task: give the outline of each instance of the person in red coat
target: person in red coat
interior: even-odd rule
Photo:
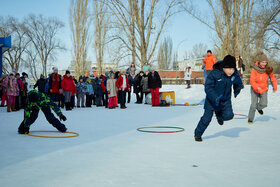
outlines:
[[[61,84],[61,75],[58,74],[58,70],[55,66],[53,69],[53,73],[50,75],[49,80],[49,88],[51,95],[51,97],[55,104],[59,105],[60,95],[62,93]]]
[[[125,106],[126,100],[126,92],[129,91],[130,91],[130,87],[127,76],[126,75],[125,69],[121,71],[121,77],[120,75],[116,82],[116,85],[119,91],[118,93],[120,94],[120,99],[121,109],[124,109],[128,107]]]
[[[66,110],[71,110],[71,96],[74,91],[75,93],[75,86],[73,78],[70,74],[70,72],[71,71],[67,70],[65,76],[64,74],[63,79],[61,83],[61,84],[63,91],[65,102]]]

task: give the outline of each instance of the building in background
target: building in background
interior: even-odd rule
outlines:
[[[179,61],[178,64],[179,70],[184,71],[185,71],[186,68],[189,63],[190,67],[191,65],[192,71],[203,71],[202,68],[202,66],[204,58],[197,58],[195,59],[186,59],[182,61]]]

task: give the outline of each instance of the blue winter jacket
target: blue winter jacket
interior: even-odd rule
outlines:
[[[86,92],[90,94],[88,95],[93,95],[94,93],[94,91],[91,83],[86,83]]]
[[[87,88],[84,82],[78,82],[76,86],[77,91],[77,95],[84,94],[86,93],[86,90]]]
[[[237,70],[235,68],[235,71],[232,76],[229,77],[225,74],[221,65],[223,61],[218,61],[213,67],[213,69],[207,77],[205,85],[206,98],[205,102],[204,109],[214,110],[217,111],[222,110],[222,107],[227,107],[227,105],[231,107],[231,99],[232,87],[233,85],[234,93],[235,98],[240,92],[243,86],[242,81]],[[221,95],[220,100],[216,99]]]

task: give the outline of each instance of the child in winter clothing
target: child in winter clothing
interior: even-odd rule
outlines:
[[[232,120],[234,116],[231,101],[232,85],[234,90],[234,97],[238,97],[237,96],[242,88],[242,82],[238,72],[236,69],[236,61],[234,56],[227,55],[223,60],[215,64],[212,72],[208,75],[206,80],[205,87],[206,97],[204,107],[204,113],[199,122],[195,130],[195,141],[202,141],[201,137],[206,129],[210,123],[214,112],[215,112],[219,125],[223,125],[224,121]]]
[[[191,75],[192,73],[191,66],[188,65],[186,68],[186,70],[184,76],[185,81],[186,79],[187,88],[188,88],[192,87],[190,85]]]
[[[61,82],[61,86],[63,90],[64,97],[64,101],[66,108],[66,110],[70,110],[72,109],[71,104],[71,98],[73,91],[74,93],[75,88],[75,84],[74,83],[73,78],[70,74],[70,72],[68,69],[63,77],[63,80]]]
[[[86,91],[86,107],[91,107],[92,103],[92,98],[94,94],[93,88],[91,82],[90,78],[89,80],[88,78],[86,82],[86,88],[87,86]]]
[[[159,73],[152,68],[150,73],[148,75],[148,85],[151,92],[152,100],[152,106],[158,106],[160,105],[159,96],[159,90],[162,86],[162,83]]]
[[[21,134],[29,133],[29,129],[31,125],[35,122],[38,116],[40,110],[42,110],[45,116],[49,123],[50,123],[61,132],[66,132],[67,129],[64,124],[63,124],[55,117],[51,111],[51,109],[59,116],[60,120],[66,121],[66,118],[62,113],[58,106],[48,97],[44,94],[37,91],[38,90],[33,90],[28,93],[28,95],[26,101],[26,106],[24,112],[24,119],[18,129],[18,133]]]
[[[96,85],[95,88],[94,92],[96,101],[96,106],[98,107],[102,106],[103,89],[101,85],[101,80],[98,80]]]
[[[26,82],[25,78],[22,78],[23,84],[24,84],[24,88],[22,92],[22,101],[21,106],[23,110],[25,107],[26,100],[27,96],[28,88],[27,89],[28,84]]]
[[[77,107],[80,108],[80,106],[84,108],[85,106],[85,99],[86,87],[85,83],[83,81],[83,77],[81,77],[80,76],[79,81],[76,86],[77,92]]]
[[[258,61],[253,65],[253,67],[251,71],[250,81],[251,87],[251,104],[248,117],[248,122],[250,125],[253,121],[255,116],[255,113],[256,109],[259,113],[259,114],[263,115],[263,109],[268,106],[267,105],[268,77],[272,82],[273,88],[273,92],[277,92],[277,81],[273,73],[271,72],[273,71],[272,67],[268,66],[268,60],[265,54],[261,53],[258,57]]]
[[[117,91],[116,81],[114,77],[115,77],[113,73],[110,75],[110,79],[108,80],[107,81],[107,90],[109,97],[109,109],[114,109],[116,107],[116,103]]]
[[[148,76],[149,72],[147,71],[146,71],[142,78],[141,82],[140,84],[142,88],[142,92],[144,93],[145,97],[145,102],[146,100],[147,95],[151,92],[150,91],[148,84]],[[145,104],[147,104],[146,101]],[[142,97],[143,99],[143,94]]]
[[[19,92],[19,88],[18,85],[17,80],[14,75],[13,73],[10,73],[8,77],[4,80],[6,87],[7,92],[8,100],[7,112],[16,111],[15,106],[15,102],[16,96],[17,96]]]
[[[126,100],[126,92],[129,91],[130,91],[130,87],[128,79],[126,75],[126,74],[125,70],[122,70],[121,75],[116,82],[116,85],[119,91],[120,99],[121,109],[123,109],[128,108],[125,106]]]

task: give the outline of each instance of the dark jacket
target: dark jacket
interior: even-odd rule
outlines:
[[[233,85],[234,93],[235,98],[240,92],[242,88],[242,82],[238,72],[236,69],[232,76],[228,77],[224,72],[222,66],[222,61],[218,61],[213,67],[213,71],[207,76],[207,79],[205,85],[206,98],[204,108],[206,109],[218,111],[220,110],[228,104],[231,106],[231,99],[232,87]],[[220,100],[216,99],[220,96],[221,96]]]
[[[39,91],[39,92],[44,93],[45,91],[46,80],[44,78],[40,78],[40,80],[39,78],[34,86],[34,90],[37,86]]]
[[[162,82],[160,77],[157,71],[154,71],[154,76],[151,71],[148,75],[148,87],[151,88],[161,88],[162,86]]]
[[[96,96],[102,96],[103,94],[103,89],[101,85],[100,84],[96,84],[95,88],[94,93]]]

